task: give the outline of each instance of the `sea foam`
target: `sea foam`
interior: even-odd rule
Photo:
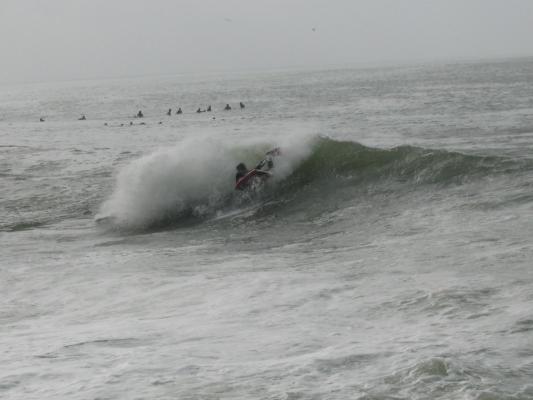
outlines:
[[[207,137],[184,140],[173,147],[159,150],[135,160],[126,166],[118,173],[115,186],[109,199],[103,203],[96,219],[110,221],[116,226],[126,228],[141,228],[162,222],[178,218],[183,215],[201,217],[214,212],[228,202],[234,195],[235,166],[240,162],[244,162],[250,169],[263,158],[268,150],[277,147],[281,148],[281,156],[276,158],[275,172],[272,180],[274,184],[286,178],[302,160],[310,154],[314,137],[297,135],[289,137],[262,141],[252,140],[235,145],[228,140],[215,139]]]

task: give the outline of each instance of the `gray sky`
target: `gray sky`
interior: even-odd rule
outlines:
[[[41,81],[176,73],[196,71],[250,70],[302,66],[315,67],[350,64],[392,62],[413,62],[443,59],[468,59],[533,55],[533,0],[196,0],[0,0],[0,82]]]

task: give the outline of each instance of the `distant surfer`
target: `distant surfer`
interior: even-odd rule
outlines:
[[[84,115],[83,115],[79,118],[77,119],[81,121],[84,120],[82,121],[86,120],[86,116]]]
[[[209,105],[206,111],[209,112],[211,112],[212,111],[211,106],[212,105]]]
[[[182,114],[182,110],[181,107],[179,107],[176,113],[177,114]]]
[[[225,108],[223,109],[226,111],[231,110],[231,108],[229,104],[226,104]]]
[[[171,113],[172,111],[170,107],[167,112],[167,115],[170,116],[171,116]]]
[[[240,109],[244,109],[245,107],[244,103],[242,102],[240,102]]]
[[[45,122],[45,119],[42,117],[40,117],[39,121],[41,122]]]
[[[198,113],[202,113],[203,112],[200,107],[199,107],[196,112]]]
[[[139,110],[137,114],[137,118],[143,118],[144,116],[141,110]]]

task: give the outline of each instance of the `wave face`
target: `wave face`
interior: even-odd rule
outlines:
[[[302,162],[292,175],[290,184],[298,183],[305,183],[326,177],[330,179],[334,178],[347,177],[378,181],[389,178],[421,184],[442,184],[461,183],[466,180],[484,175],[515,171],[525,167],[511,160],[498,157],[488,157],[469,155],[441,150],[433,150],[409,146],[400,146],[387,150],[367,147],[356,142],[338,141],[326,138],[317,140],[310,156]]]
[[[311,204],[324,201],[324,194],[331,194],[335,187],[342,187],[395,182],[411,186],[459,184],[491,174],[511,173],[532,166],[503,158],[475,156],[458,153],[405,146],[388,149],[379,149],[367,147],[356,142],[340,141],[322,137],[299,137],[273,143],[254,142],[236,146],[223,141],[203,140],[188,140],[171,149],[163,150],[141,158],[128,165],[118,174],[113,194],[102,206],[96,220],[105,220],[120,228],[145,228],[183,223],[209,218],[222,210],[237,209],[246,203],[273,200],[279,203],[285,203],[296,197],[303,208]],[[282,147],[282,155],[277,158],[273,178],[260,196],[250,197],[234,191],[235,165],[243,161],[250,167],[262,159],[266,151],[277,146]]]

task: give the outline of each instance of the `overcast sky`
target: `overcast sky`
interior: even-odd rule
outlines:
[[[247,70],[307,66],[316,67],[352,64],[431,61],[442,59],[469,59],[533,55],[533,0],[196,0],[0,0],[0,82],[43,81],[177,73],[195,71]]]

